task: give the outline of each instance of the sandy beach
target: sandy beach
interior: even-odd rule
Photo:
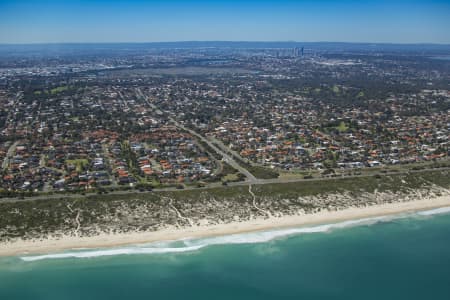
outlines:
[[[32,254],[52,253],[72,249],[113,247],[118,246],[184,239],[189,238],[197,238],[226,235],[291,227],[298,227],[316,224],[329,224],[343,221],[382,216],[416,212],[444,207],[450,207],[450,195],[403,202],[376,205],[362,208],[350,208],[337,211],[325,211],[313,214],[255,219],[254,220],[215,225],[196,226],[181,228],[169,228],[157,231],[120,234],[100,234],[96,236],[83,237],[67,236],[58,239],[22,240],[0,244],[0,256],[10,256]]]

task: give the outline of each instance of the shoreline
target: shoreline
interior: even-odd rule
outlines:
[[[360,219],[418,212],[445,207],[450,207],[450,195],[431,198],[376,205],[360,208],[351,208],[335,211],[323,211],[318,213],[279,217],[261,218],[245,221],[214,225],[209,225],[180,228],[168,228],[156,231],[146,232],[134,232],[115,234],[104,233],[94,236],[83,237],[67,236],[58,239],[50,238],[37,241],[33,240],[20,240],[12,242],[0,243],[0,257],[9,256],[56,253],[68,250],[85,249],[110,248],[128,245],[135,245],[176,240],[212,237],[281,229],[285,228],[302,227],[312,225],[327,224]]]

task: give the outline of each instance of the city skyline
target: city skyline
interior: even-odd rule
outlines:
[[[450,36],[446,29],[450,27],[450,2],[437,0],[429,1],[376,1],[372,0],[361,3],[353,0],[335,1],[297,1],[283,0],[276,3],[272,0],[254,1],[204,1],[200,0],[188,1],[144,1],[140,0],[124,1],[84,1],[22,1],[2,0],[0,4],[0,28],[8,30],[0,30],[0,44],[55,43],[88,43],[202,41],[271,41],[387,43],[427,43],[450,44]]]

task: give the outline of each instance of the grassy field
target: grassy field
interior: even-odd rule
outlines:
[[[37,90],[32,93],[37,96],[45,94],[45,95],[50,94],[50,95],[54,95],[67,91],[74,87],[68,86],[58,86],[60,87],[56,87],[49,90]]]
[[[76,159],[72,160],[66,160],[66,164],[75,166],[77,172],[81,172],[89,163],[87,159]]]
[[[60,93],[68,90],[69,88],[69,86],[61,86],[54,88],[50,90],[50,94],[52,94],[52,95]]]
[[[346,124],[345,122],[341,121],[338,127],[337,128],[338,131],[341,132],[346,132],[349,128]]]
[[[267,168],[259,166],[254,166],[246,165],[245,168],[257,178],[260,179],[270,179],[277,178],[279,177],[279,173],[277,171]]]

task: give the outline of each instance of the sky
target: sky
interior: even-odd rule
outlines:
[[[437,43],[450,44],[450,0],[321,0],[150,0],[0,0],[0,43],[83,43],[130,42],[205,41],[247,41],[352,42],[389,43]]]

